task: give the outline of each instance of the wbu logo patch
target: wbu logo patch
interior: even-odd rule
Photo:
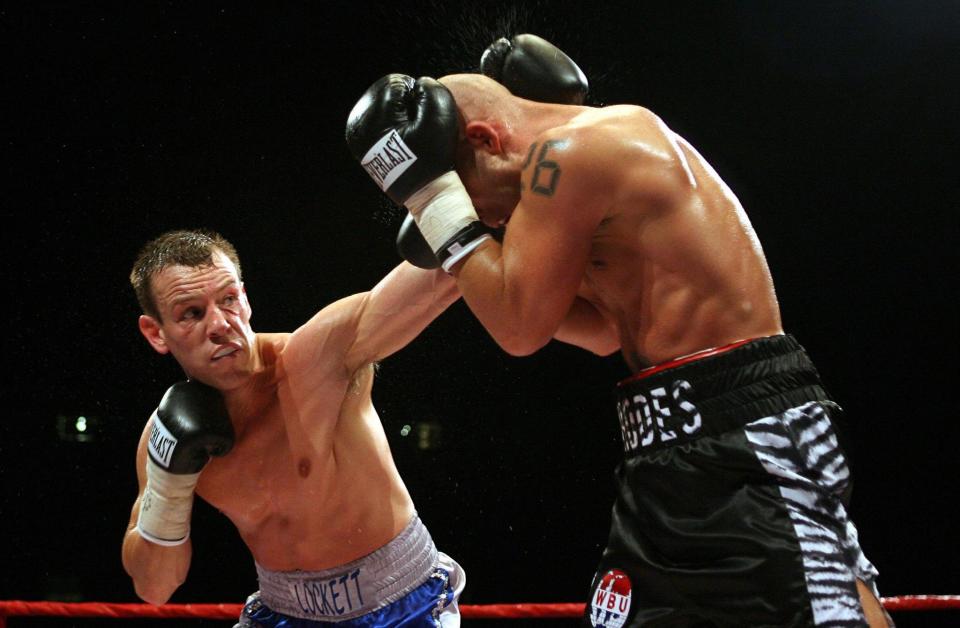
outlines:
[[[602,628],[620,628],[624,625],[630,609],[632,594],[632,584],[627,574],[618,569],[611,569],[604,574],[596,587],[591,600],[591,611],[590,618],[592,626]]]

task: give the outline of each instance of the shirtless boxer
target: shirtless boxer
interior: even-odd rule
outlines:
[[[650,111],[638,106],[589,107],[521,99],[488,77],[472,74],[433,79],[390,74],[373,84],[350,113],[346,135],[352,151],[393,201],[406,206],[438,262],[454,276],[468,306],[501,347],[513,355],[530,355],[554,338],[606,356],[619,349],[634,375],[617,386],[617,406],[626,457],[615,472],[619,486],[608,543],[594,577],[584,623],[595,626],[728,626],[887,625],[889,621],[877,599],[876,570],[863,554],[846,510],[850,477],[832,425],[841,409],[832,401],[802,346],[783,330],[773,283],[761,246],[739,201],[703,157]],[[489,232],[509,221],[502,243]]]
[[[254,333],[250,324],[251,313],[235,248],[218,234],[205,231],[172,231],[152,240],[141,250],[130,277],[143,312],[138,329],[158,354],[172,354],[190,379],[170,387],[146,425],[136,454],[139,489],[122,547],[123,564],[141,598],[155,604],[165,603],[186,577],[191,558],[189,527],[194,492],[231,519],[255,559],[260,588],[245,604],[239,626],[395,626],[460,626],[457,600],[466,579],[456,562],[437,550],[398,473],[371,397],[373,364],[405,346],[458,297],[454,281],[442,273],[401,264],[368,292],[349,296],[322,309],[293,333]]]

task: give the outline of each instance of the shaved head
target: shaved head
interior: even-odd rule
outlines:
[[[501,117],[505,114],[509,115],[514,106],[512,94],[502,85],[492,79],[481,74],[455,74],[442,77],[439,81],[450,90],[462,114],[467,121],[478,119],[485,120],[494,116]]]
[[[500,83],[482,74],[453,74],[438,79],[451,93],[458,108],[460,120],[459,139],[456,157],[456,169],[481,219],[490,226],[503,225],[520,200],[521,174],[525,160],[538,133],[567,121],[576,111],[561,105],[542,103],[517,97]]]

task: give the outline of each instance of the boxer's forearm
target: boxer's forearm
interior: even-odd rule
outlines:
[[[513,355],[527,355],[539,349],[553,338],[603,356],[610,355],[621,347],[615,327],[590,303],[583,299],[575,298],[563,318],[555,316],[558,309],[544,316],[542,308],[538,312],[528,307],[526,314],[507,289],[509,282],[504,273],[502,255],[497,255],[499,246],[494,243],[473,255],[470,262],[458,264],[454,270],[465,301],[484,327],[504,350]]]
[[[122,561],[124,568],[132,580],[137,595],[146,602],[159,605],[167,602],[176,589],[185,581],[192,556],[192,546],[189,540],[183,544],[171,547],[160,546],[144,539],[137,531],[134,524],[125,533],[122,550]]]
[[[560,325],[563,313],[552,311],[548,300],[536,297],[536,287],[519,272],[508,272],[501,245],[493,240],[482,245],[464,261],[456,265],[452,270],[463,298],[481,324],[504,351],[517,356],[529,355],[549,342]]]

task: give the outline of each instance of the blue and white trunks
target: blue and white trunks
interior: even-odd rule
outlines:
[[[437,550],[429,532],[415,514],[408,527],[386,545],[366,556],[350,563],[321,571],[269,571],[257,564],[260,589],[248,598],[236,628],[317,628],[328,626],[339,628],[362,627],[456,628],[460,626],[458,599],[465,584],[465,574],[462,568],[448,556]]]

